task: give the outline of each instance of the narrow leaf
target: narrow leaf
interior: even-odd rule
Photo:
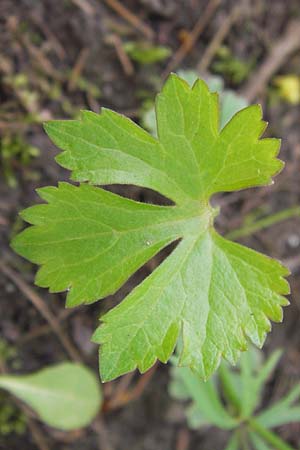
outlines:
[[[257,350],[254,348],[243,354],[241,361],[241,381],[242,385],[241,406],[241,415],[245,418],[249,418],[260,404],[261,400],[262,390],[268,378],[272,372],[282,354],[281,350],[274,351],[266,362],[261,367],[257,368],[254,359]]]
[[[298,383],[287,395],[274,404],[272,405],[257,416],[257,421],[262,425],[266,427],[270,428],[293,422],[300,422],[300,405],[292,406],[300,397],[300,386]]]
[[[230,439],[225,449],[226,450],[238,450],[240,449],[240,445],[239,438],[237,433],[234,433]]]
[[[189,399],[192,400],[192,409],[188,409],[188,418],[191,419],[193,427],[198,420],[200,424],[214,425],[224,429],[232,429],[237,426],[237,421],[229,415],[227,411],[224,407],[219,397],[218,391],[213,380],[205,382],[200,379],[198,374],[194,373],[188,368],[175,367],[172,371],[173,381],[170,388],[171,394],[174,393],[174,387],[173,383],[175,382],[175,396],[178,391],[185,394],[185,399]],[[179,391],[179,386],[181,386]]]
[[[250,438],[255,450],[274,450],[273,448],[269,447],[261,437],[257,434],[253,432],[249,433]]]

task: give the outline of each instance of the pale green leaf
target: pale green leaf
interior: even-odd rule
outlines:
[[[226,450],[240,450],[240,441],[238,435],[238,433],[234,433],[230,439],[225,449]]]
[[[298,383],[287,395],[274,404],[267,408],[263,411],[257,416],[257,420],[262,426],[270,428],[294,422],[300,422],[300,407],[299,403],[293,407],[293,404],[300,398],[300,386]]]
[[[221,97],[222,101],[221,114],[221,127],[223,128],[224,125],[239,111],[247,106],[248,104],[245,98],[242,97],[229,90],[225,90],[222,94]]]
[[[42,188],[39,193],[47,203],[30,208],[23,213],[24,219],[34,225],[16,237],[12,245],[20,254],[41,266],[36,283],[55,292],[68,290],[67,306],[89,303],[113,293],[140,267],[168,244],[180,239],[178,246],[152,274],[131,292],[121,304],[101,318],[102,324],[93,337],[100,345],[100,372],[103,380],[109,380],[138,367],[143,373],[158,359],[166,363],[172,353],[180,333],[184,339],[179,364],[195,369],[203,379],[209,377],[218,365],[222,356],[234,364],[241,350],[246,350],[248,338],[261,347],[270,326],[270,320],[282,321],[282,306],[289,302],[282,296],[289,292],[288,283],[282,278],[289,273],[281,264],[258,253],[224,239],[214,231],[213,221],[217,211],[210,206],[209,199],[213,193],[269,184],[283,164],[276,157],[279,147],[278,139],[260,139],[266,125],[261,119],[261,109],[257,105],[241,110],[220,132],[218,97],[199,79],[192,87],[174,75],[169,78],[157,100],[156,107],[159,139],[154,138],[128,119],[107,109],[100,114],[84,112],[79,121],[52,121],[45,128],[54,142],[64,150],[56,159],[63,166],[71,170],[73,179],[94,184],[134,184],[153,189],[174,201],[175,206],[157,206],[138,203],[89,185],[73,186],[63,183],[57,188]]]
[[[238,365],[240,371],[233,371],[231,367],[224,362],[220,367],[218,374],[220,378],[225,397],[230,404],[234,406],[238,415],[244,419],[249,418],[260,405],[262,398],[262,391],[267,380],[277,364],[282,352],[280,350],[274,351],[265,363],[262,362],[262,352],[251,346],[248,351],[242,354]]]
[[[274,427],[292,423],[300,423],[300,406],[295,406],[288,408],[273,408],[271,407],[265,410],[258,416],[257,420],[265,426],[270,427]]]
[[[249,418],[260,404],[261,402],[262,391],[267,380],[277,364],[282,353],[280,350],[273,352],[266,362],[258,369],[255,363],[255,348],[251,351],[246,352],[242,355],[240,364],[241,368],[241,415],[244,419]]]
[[[172,381],[170,385],[170,394],[176,398],[193,400],[191,406],[187,412],[188,423],[191,428],[197,428],[197,426],[209,425],[213,425],[223,429],[232,429],[236,427],[238,423],[236,419],[230,416],[220,400],[217,388],[213,380],[212,379],[206,382],[200,379],[199,375],[193,372],[188,368],[176,367],[172,369]]]
[[[240,373],[231,369],[233,368],[227,363],[224,360],[217,371],[224,398],[228,404],[230,404],[233,410],[235,415],[239,416],[241,409],[241,380]]]
[[[211,425],[208,421],[206,417],[198,407],[195,403],[193,403],[187,407],[185,411],[188,427],[191,429],[199,430],[199,428],[203,427],[207,427]]]
[[[61,364],[43,369],[33,374],[27,375],[0,375],[0,388],[6,389],[29,405],[47,425],[64,430],[68,430],[80,428],[89,425],[99,411],[102,401],[102,397],[99,385],[93,373],[85,367],[74,363],[61,363]]]
[[[265,442],[257,433],[251,432],[249,434],[250,438],[255,450],[273,450],[273,448],[271,449]]]

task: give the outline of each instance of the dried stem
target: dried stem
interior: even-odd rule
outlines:
[[[125,7],[122,3],[117,0],[104,0],[108,6],[112,9],[120,16],[126,21],[132,25],[135,28],[144,34],[146,38],[151,39],[153,39],[154,35],[154,33],[152,29],[147,25],[136,15]]]
[[[210,43],[206,49],[197,67],[197,71],[200,73],[206,72],[210,65],[214,57],[220,46],[230,31],[233,25],[238,19],[242,11],[242,7],[239,5],[232,9],[231,13],[227,16],[222,25],[214,36]]]
[[[292,20],[289,24],[284,35],[275,42],[267,58],[258,69],[258,70],[254,72],[247,83],[242,89],[241,94],[251,102],[256,99],[265,88],[271,78],[289,58],[291,54],[300,49],[300,20]]]
[[[32,303],[42,316],[50,325],[68,354],[70,358],[77,362],[82,362],[82,358],[78,351],[72,343],[69,338],[62,329],[58,321],[54,315],[47,306],[41,297],[20,277],[18,273],[8,266],[8,264],[1,261],[0,264],[0,269],[20,290],[31,303]]]
[[[170,72],[174,71],[182,62],[187,55],[192,49],[202,33],[205,29],[212,17],[215,11],[220,4],[222,0],[210,0],[207,5],[205,10],[200,16],[194,27],[190,33],[189,38],[185,40],[178,49],[169,63],[162,75],[163,80],[168,76]]]

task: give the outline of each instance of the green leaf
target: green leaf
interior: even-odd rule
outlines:
[[[241,367],[241,414],[244,419],[251,417],[253,413],[260,404],[261,402],[262,391],[267,380],[277,364],[282,352],[279,350],[275,351],[261,367],[257,371],[257,364],[255,364],[257,350],[253,348],[252,351],[245,352],[242,356],[240,365]]]
[[[239,372],[232,370],[232,368],[227,362],[223,361],[219,368],[217,373],[219,378],[223,396],[226,401],[231,407],[232,411],[234,415],[239,417],[241,413],[241,377]]]
[[[39,195],[49,203],[27,208],[22,214],[23,219],[36,226],[26,229],[13,243],[20,253],[25,255],[29,253],[32,261],[42,266],[37,275],[36,282],[39,286],[50,287],[50,292],[58,292],[71,288],[67,298],[67,307],[95,301],[114,292],[142,265],[167,244],[179,238],[185,227],[187,234],[192,234],[205,227],[209,216],[205,212],[201,217],[197,217],[197,211],[188,211],[184,206],[180,208],[168,208],[138,203],[97,188],[82,184],[79,188],[67,183],[60,183],[58,188],[50,187],[39,189]]]
[[[220,107],[220,128],[222,129],[231,118],[239,111],[249,105],[247,101],[244,97],[237,94],[233,91],[228,89],[224,89],[224,82],[222,78],[218,76],[211,76],[211,75],[207,77],[207,84],[211,92],[215,92],[219,93]],[[178,75],[182,78],[191,86],[194,84],[198,77],[197,72],[189,70],[178,70]]]
[[[255,419],[251,418],[248,422],[249,429],[253,431],[266,442],[271,445],[274,450],[296,450],[293,448],[279,437],[279,436],[267,428],[263,426],[260,422]]]
[[[171,52],[170,48],[165,46],[153,45],[147,41],[133,42],[135,41],[130,41],[124,44],[124,48],[125,52],[129,55],[131,59],[141,64],[146,64],[144,65],[156,63],[162,61],[166,59],[170,56]]]
[[[253,432],[252,432],[250,433],[249,434],[250,438],[255,450],[272,450],[259,435]]]
[[[192,403],[191,405],[187,407],[185,411],[188,427],[191,429],[198,430],[202,427],[206,427],[211,425],[207,419],[205,415],[198,407],[196,403]]]
[[[257,421],[262,425],[267,428],[271,428],[289,423],[296,422],[300,422],[300,405],[292,406],[300,397],[300,386],[298,383],[288,394],[277,402],[266,409],[257,416]]]
[[[93,373],[85,367],[72,363],[61,363],[61,364],[43,369],[33,374],[27,375],[6,375],[0,376],[0,387],[7,390],[28,404],[39,416],[47,425],[64,430],[68,430],[80,428],[89,424],[94,418],[100,409],[102,397],[99,385]]]
[[[172,381],[170,385],[170,394],[174,397],[180,399],[192,400],[192,403],[187,411],[187,416],[189,425],[191,428],[195,428],[205,425],[214,425],[223,429],[232,429],[236,427],[238,423],[236,419],[230,416],[220,400],[218,392],[213,379],[205,382],[200,379],[198,374],[192,372],[189,368],[183,367],[176,367],[172,369]]]
[[[101,114],[83,112],[80,121],[51,121],[46,126],[47,133],[63,151],[56,159],[61,165],[71,170],[73,180],[95,184],[134,184],[153,189],[173,200],[175,206],[157,206],[138,203],[89,185],[73,186],[63,183],[56,188],[43,188],[38,192],[47,203],[30,208],[23,213],[24,219],[34,225],[15,238],[12,245],[18,253],[41,266],[36,281],[39,286],[49,287],[52,292],[68,290],[67,305],[72,306],[95,301],[115,292],[134,272],[168,244],[181,239],[176,248],[155,271],[130,293],[122,303],[101,318],[102,324],[94,335],[94,341],[100,344],[100,369],[102,380],[107,381],[136,368],[143,372],[150,368],[157,359],[167,362],[181,333],[184,342],[179,364],[195,369],[202,378],[209,378],[223,357],[235,364],[241,350],[247,349],[247,338],[261,346],[270,327],[270,320],[282,321],[282,306],[289,303],[283,296],[289,292],[288,283],[282,278],[289,273],[281,264],[254,251],[224,239],[214,231],[213,221],[217,211],[209,205],[209,198],[215,193],[268,184],[284,164],[276,158],[279,147],[278,139],[260,139],[266,125],[262,120],[260,106],[251,106],[237,113],[223,129],[219,131],[217,94],[211,93],[205,83],[199,79],[192,87],[176,76],[171,75],[157,99],[156,108],[159,139],[154,138],[128,119],[104,108]]]
[[[217,76],[209,76],[207,79],[207,83],[210,91],[219,93],[220,99],[220,128],[222,129],[233,116],[236,113],[247,106],[248,104],[247,100],[234,92],[224,88],[224,83],[222,78]],[[145,128],[150,131],[152,135],[157,136],[156,127],[156,120],[155,107],[145,110],[142,116],[142,123]],[[177,74],[191,86],[194,84],[198,77],[197,72],[190,70],[180,70]]]
[[[222,385],[225,397],[228,401],[236,410],[236,414],[244,420],[252,416],[253,412],[258,408],[261,402],[262,391],[267,380],[277,364],[282,353],[280,350],[274,351],[264,364],[262,362],[262,353],[254,347],[251,346],[248,351],[242,354],[239,364],[239,372],[234,372],[226,363],[222,363],[218,372]]]
[[[239,450],[240,446],[239,437],[238,438],[238,433],[234,433],[230,439],[225,449],[226,450]]]
[[[218,365],[221,354],[233,364],[237,360],[240,350],[245,350],[247,345],[245,335],[249,336],[256,345],[262,345],[266,332],[270,327],[267,316],[280,321],[282,297],[272,292],[275,270],[278,274],[276,285],[281,290],[285,286],[279,278],[282,268],[264,257],[237,244],[224,240],[211,229],[195,240],[191,237],[186,237],[163,263],[118,306],[102,317],[103,325],[95,332],[94,341],[102,344],[101,354],[102,374],[103,379],[109,379],[134,369],[138,363],[139,369],[143,372],[153,365],[157,357],[165,363],[173,351],[182,325],[184,343],[179,365],[189,366],[195,370],[204,378],[208,378]],[[268,276],[269,264],[273,267],[274,272]]]

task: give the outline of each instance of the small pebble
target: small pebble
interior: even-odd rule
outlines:
[[[300,244],[300,236],[296,234],[292,234],[288,236],[287,241],[288,245],[293,248],[297,248]]]

